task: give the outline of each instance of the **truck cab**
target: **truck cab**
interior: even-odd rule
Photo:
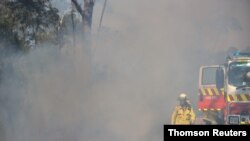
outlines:
[[[207,66],[203,66],[200,68],[199,81],[199,95],[198,106],[200,110],[204,113],[206,113],[208,118],[212,121],[219,123],[217,119],[220,119],[220,123],[227,124],[250,124],[250,53],[241,53],[237,52],[227,57],[225,64],[219,65]],[[222,114],[224,116],[218,116]]]

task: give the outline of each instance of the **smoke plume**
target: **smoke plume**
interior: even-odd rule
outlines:
[[[249,48],[250,42],[250,19],[249,15],[250,5],[249,0],[185,0],[159,0],[155,1],[149,0],[108,0],[101,30],[97,31],[103,0],[99,0],[94,7],[92,41],[91,46],[87,46],[78,39],[76,48],[69,46],[59,49],[46,45],[41,48],[33,50],[27,54],[19,55],[9,58],[3,68],[3,76],[0,88],[0,128],[3,132],[4,141],[96,141],[102,140],[107,141],[111,140],[128,141],[163,141],[163,125],[170,123],[171,113],[177,103],[176,99],[179,93],[183,92],[187,93],[197,113],[198,74],[200,66],[205,65],[222,64],[229,50],[235,47],[241,50]],[[62,4],[58,5],[55,0],[55,6],[62,8]]]

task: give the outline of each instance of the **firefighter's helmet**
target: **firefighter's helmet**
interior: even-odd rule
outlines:
[[[245,76],[247,80],[250,80],[250,72],[247,72]]]
[[[183,101],[187,101],[187,94],[185,93],[181,93],[178,98],[178,100]]]

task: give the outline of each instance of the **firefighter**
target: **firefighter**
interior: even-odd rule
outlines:
[[[172,114],[171,123],[171,124],[178,125],[176,124],[188,125],[193,124],[195,120],[196,115],[195,114],[192,107],[191,106],[190,102],[188,101],[187,96],[185,93],[182,93],[180,94],[178,99],[180,103],[176,107]]]

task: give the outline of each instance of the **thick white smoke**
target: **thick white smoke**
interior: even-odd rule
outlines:
[[[199,66],[223,63],[227,50],[232,47],[243,49],[250,45],[250,35],[249,0],[207,0],[203,1],[195,0],[159,0],[155,1],[149,0],[109,0],[103,22],[102,30],[97,33],[102,3],[102,0],[96,2],[93,23],[93,41],[91,47],[91,52],[86,53],[82,47],[84,43],[78,41],[77,47],[68,47],[59,51],[47,45],[43,48],[34,50],[27,54],[15,57],[9,60],[9,64],[4,67],[4,77],[1,86],[1,98],[0,117],[6,141],[77,141],[88,140],[95,141],[99,140],[142,141],[163,140],[163,124],[168,124],[172,110],[177,103],[176,98],[180,92],[187,92],[194,107],[196,106],[198,83],[198,72]]]

